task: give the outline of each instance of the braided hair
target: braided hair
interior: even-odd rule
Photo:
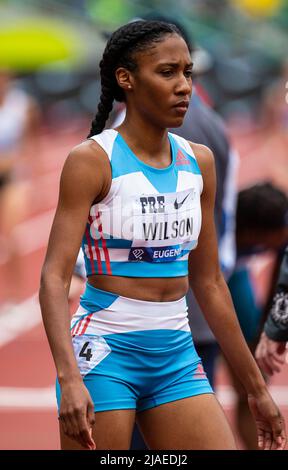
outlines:
[[[137,69],[137,63],[135,59],[135,53],[147,49],[147,46],[162,41],[165,35],[173,34],[177,34],[182,37],[184,36],[175,25],[160,21],[144,21],[142,20],[129,23],[121,27],[112,34],[105,48],[102,59],[100,62],[101,94],[97,112],[92,124],[88,138],[94,135],[101,133],[104,128],[110,112],[112,109],[114,99],[120,102],[125,101],[125,93],[118,84],[115,75],[116,68],[123,67],[133,72]],[[189,44],[187,43],[188,49],[190,50]]]

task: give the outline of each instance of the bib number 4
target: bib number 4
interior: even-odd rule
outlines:
[[[73,346],[75,355],[80,372],[83,377],[91,371],[103,360],[110,354],[111,350],[108,344],[103,337],[96,335],[82,335],[78,336],[74,336],[72,339]]]
[[[82,357],[86,359],[86,361],[90,361],[93,356],[92,351],[91,353],[92,349],[90,348],[88,349],[90,342],[85,342],[79,354],[79,357]]]

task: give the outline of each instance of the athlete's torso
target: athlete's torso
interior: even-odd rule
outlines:
[[[92,205],[82,243],[89,283],[101,289],[112,291],[121,295],[147,300],[169,301],[177,299],[187,291],[188,257],[190,251],[196,247],[201,224],[200,196],[203,184],[200,170],[190,145],[185,139],[169,133],[172,161],[168,167],[159,169],[146,164],[135,155],[118,132],[111,129],[103,132],[93,138],[107,154],[111,164],[112,180],[109,192],[100,203]]]

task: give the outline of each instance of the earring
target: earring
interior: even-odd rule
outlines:
[[[131,89],[133,87],[130,85],[128,85],[128,89]]]

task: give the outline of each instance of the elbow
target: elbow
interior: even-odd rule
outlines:
[[[40,304],[47,292],[49,292],[50,278],[49,272],[45,266],[45,264],[42,269],[40,279],[39,296],[39,300]]]
[[[218,269],[211,274],[206,274],[202,276],[198,273],[197,276],[189,276],[190,284],[191,288],[195,293],[198,292],[207,295],[207,293],[212,293],[222,288],[226,283],[223,275],[220,269]]]
[[[66,290],[68,285],[62,277],[44,264],[41,272],[39,292],[39,298],[40,304],[43,299],[48,295],[53,297],[57,290],[61,289]]]

